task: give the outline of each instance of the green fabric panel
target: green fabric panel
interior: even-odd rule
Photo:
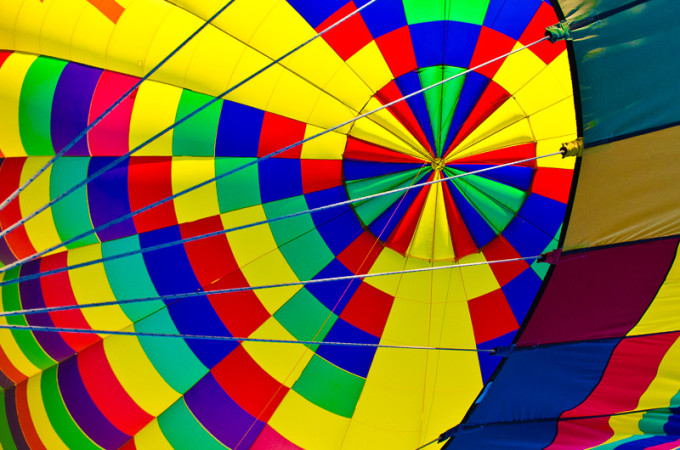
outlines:
[[[51,207],[56,229],[62,242],[72,238],[80,234],[94,229],[89,215],[88,200],[85,186],[78,189],[60,200]],[[73,186],[87,178],[89,158],[85,157],[67,157],[56,160],[52,166],[50,180],[50,198],[54,199]],[[69,249],[99,242],[94,233],[66,246]]]
[[[449,20],[482,25],[488,6],[489,0],[472,1],[468,0],[447,0],[443,2],[440,0],[403,0],[407,21],[409,24],[445,20]]]
[[[644,413],[644,414],[638,425],[640,429],[643,433],[662,436],[667,434],[663,427],[667,424],[670,417],[670,410],[663,410],[661,411],[653,411]],[[676,407],[680,404],[680,392],[678,392],[669,400],[669,405]]]
[[[488,197],[493,199],[498,203],[515,213],[520,209],[527,195],[524,191],[488,178],[477,175],[469,175],[463,178],[466,182]],[[464,174],[464,172],[454,169],[444,171],[454,175],[459,175]]]
[[[675,74],[680,73],[680,44],[677,0],[654,0],[618,13],[572,32],[582,111],[585,146],[606,140],[616,140],[621,136],[663,126],[680,121],[680,95]],[[601,0],[597,2],[587,2],[571,0],[559,0],[560,4],[570,22],[587,18],[629,3],[631,0]]]
[[[55,361],[49,357],[36,340],[32,332],[27,330],[10,330],[13,336],[22,351],[32,364],[43,370],[55,364]],[[21,310],[22,306],[19,289],[19,283],[2,286],[2,299],[3,311],[8,311]],[[24,316],[8,316],[6,319],[8,324],[13,325],[28,325]],[[17,278],[20,269],[17,267],[6,272],[4,278],[6,280]]]
[[[485,220],[497,233],[501,233],[514,217],[515,213],[495,202],[494,199],[470,184],[463,179],[453,179],[453,183],[459,191],[466,199],[482,216]]]
[[[21,90],[19,108],[19,125],[21,141],[28,155],[54,155],[55,151],[51,139],[51,118],[53,98],[57,83],[67,62],[61,60],[39,57],[34,62],[29,69],[23,82]]]
[[[222,101],[218,101],[208,107],[176,127],[173,133],[173,156],[214,156],[218,124],[222,105]],[[210,101],[212,97],[184,89],[181,96],[175,121],[179,121]]]
[[[545,277],[551,265],[544,263],[534,262],[531,266],[534,271],[541,279],[545,279]],[[549,245],[543,252],[544,253],[550,252],[557,249],[559,237],[561,236],[562,226],[560,226],[554,238]]]
[[[2,414],[0,414],[0,449],[16,450],[17,448],[13,440],[5,412],[5,394],[4,390],[0,392],[0,406],[2,409]]]
[[[215,439],[198,421],[188,408],[184,400],[181,398],[158,417],[159,426],[163,434],[171,446],[175,449],[184,449],[191,450],[195,449],[216,450],[224,450],[225,446]]]
[[[140,336],[139,341],[149,360],[157,371],[170,386],[178,392],[184,393],[209,371],[197,358],[184,340],[173,338],[161,338]],[[134,327],[136,332],[179,334],[179,333],[166,309],[163,309],[136,323]]]
[[[305,287],[299,291],[289,300],[274,314],[274,318],[292,335],[298,340],[308,341],[313,340],[323,340],[337,319],[337,316],[317,300]],[[319,346],[310,346],[313,351]]]
[[[52,366],[41,374],[41,391],[43,403],[50,422],[59,437],[69,448],[76,449],[99,449],[100,447],[93,443],[78,426],[72,418],[64,403],[59,390],[57,378],[57,366]]]
[[[431,125],[435,142],[437,156],[441,156],[451,124],[452,117],[459,99],[466,76],[461,76],[438,86],[427,91],[424,94],[430,118]],[[429,86],[463,72],[465,69],[449,66],[434,66],[419,70],[419,77],[423,87]]]
[[[378,177],[350,182],[346,185],[350,198],[354,199],[412,185],[418,182],[413,180],[420,175],[424,175],[428,172],[423,169],[412,169],[412,170],[390,174]],[[369,225],[388,209],[392,205],[405,195],[405,192],[397,192],[354,204],[354,209],[357,214],[363,223]]]
[[[344,417],[351,418],[366,380],[341,369],[315,354],[310,361],[300,377],[292,387],[295,391],[313,403],[324,409]]]
[[[271,223],[269,225],[279,249],[298,278],[302,280],[310,279],[324,268],[335,257],[319,233],[310,215],[306,214]],[[272,218],[284,216],[291,213],[308,210],[308,206],[303,195],[273,202],[263,205],[267,217]]]
[[[258,166],[255,164],[244,169],[216,181],[216,186],[220,211],[222,213],[228,212],[260,204],[261,202],[259,186],[259,177]],[[215,159],[215,167],[216,177],[228,171],[252,162],[255,158],[230,157],[230,158],[221,157]]]
[[[148,273],[142,253],[105,262],[104,266],[110,286],[117,300],[154,297],[158,294]],[[102,252],[103,258],[140,249],[139,238],[137,234],[129,237],[102,243]],[[164,307],[164,303],[159,299],[158,301],[128,304],[120,305],[123,312],[134,322]]]

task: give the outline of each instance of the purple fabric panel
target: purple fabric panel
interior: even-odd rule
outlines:
[[[561,257],[535,310],[518,341],[518,346],[529,346],[548,343],[576,341],[588,339],[625,336],[637,323],[655,297],[674,260],[679,239],[666,239],[593,250]]]
[[[13,441],[18,450],[31,450],[24,438],[19,421],[16,407],[15,388],[13,387],[5,391],[5,411],[7,420],[12,436]]]
[[[131,213],[128,189],[128,164],[124,163],[109,170],[88,184],[87,189],[91,219],[94,227],[97,228],[109,222]],[[108,241],[136,234],[136,230],[132,218],[123,221],[102,230],[96,233],[101,241]],[[116,158],[99,157],[91,159],[88,169],[88,176],[92,175],[99,170],[112,162]]]
[[[14,385],[13,381],[9,378],[1,371],[0,372],[0,388],[4,389],[8,389]]]
[[[216,438],[221,442],[231,448],[251,448],[254,442],[266,425],[252,416],[235,403],[221,387],[211,374],[208,374],[183,396],[190,410],[202,425]]]
[[[61,361],[74,354],[73,350],[62,338],[58,333],[50,332],[43,332],[35,331],[34,335],[38,343],[47,354],[53,359],[57,361]],[[40,278],[26,281],[19,283],[19,290],[23,309],[43,308],[46,306],[43,298]],[[48,313],[42,314],[33,314],[25,316],[29,325],[53,327],[55,326]],[[37,273],[39,269],[40,261],[35,260],[24,264],[21,268],[20,275],[25,276]]]
[[[91,101],[102,70],[93,68],[70,62],[66,65],[56,87],[53,102],[51,120],[52,140],[54,147],[57,152],[61,150],[67,145],[87,127]],[[66,155],[73,156],[89,156],[89,152],[86,138],[82,138]]]
[[[67,408],[74,420],[83,431],[87,435],[97,444],[106,449],[118,449],[131,438],[113,426],[100,411],[91,398],[85,387],[79,372],[76,357],[72,357],[61,363],[58,368],[58,383],[62,397]]]
[[[17,261],[17,259],[11,251],[4,237],[0,239],[0,260],[3,264],[7,265],[13,262]]]

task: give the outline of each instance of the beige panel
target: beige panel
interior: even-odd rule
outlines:
[[[564,248],[571,249],[605,245],[680,234],[680,160],[678,153],[680,149],[680,126],[663,130],[588,149],[584,153]]]

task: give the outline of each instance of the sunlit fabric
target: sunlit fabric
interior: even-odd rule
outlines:
[[[0,443],[3,448],[414,448],[433,440],[460,421],[502,359],[485,351],[512,344],[550,268],[536,257],[557,247],[570,196],[574,159],[551,155],[578,135],[566,44],[541,41],[546,28],[559,20],[546,0],[494,0],[256,1],[236,0],[0,212],[0,240],[2,311],[115,302],[107,306],[0,317],[0,324],[100,330],[98,334],[0,329]],[[0,202],[8,197],[227,2],[198,0],[25,0],[0,2]],[[363,347],[281,343],[276,340],[367,344]],[[271,342],[200,340],[185,335],[260,339]],[[323,279],[384,272],[393,275],[327,282]],[[286,286],[224,294],[213,291],[266,285]],[[400,273],[406,270],[461,265],[439,271]],[[201,292],[189,299],[172,296]],[[105,331],[139,333],[113,336]]]

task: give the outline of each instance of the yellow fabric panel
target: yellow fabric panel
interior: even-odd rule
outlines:
[[[33,425],[42,443],[49,449],[69,449],[59,437],[52,426],[47,414],[42,397],[41,386],[41,373],[39,373],[27,380],[27,401]]]
[[[116,299],[111,289],[102,263],[96,264],[71,270],[68,273],[74,295],[78,304],[88,304],[115,301]],[[130,321],[117,304],[103,307],[87,308],[81,310],[88,323],[93,329],[112,330],[120,330],[130,325]],[[70,250],[68,254],[67,264],[71,265],[102,258],[100,245],[91,245]]]
[[[178,223],[185,223],[212,216],[218,216],[220,212],[215,181],[174,199],[173,200]],[[173,194],[181,192],[202,182],[215,177],[215,164],[213,158],[183,157],[175,157],[172,161],[172,184]]]
[[[505,102],[485,120],[446,157],[447,162],[453,159],[477,154],[488,150],[492,150],[517,144],[531,142],[534,138],[524,112],[515,99],[511,98]]]
[[[305,142],[302,146],[301,159],[341,160],[344,152],[347,140],[347,136],[336,132],[331,132]],[[315,135],[323,131],[323,129],[311,125],[307,125],[305,131],[305,139]]]
[[[460,268],[461,272],[463,286],[467,299],[472,299],[489,293],[500,288],[500,286],[489,264],[478,265]],[[480,253],[478,254],[472,254],[465,257],[457,262],[463,264],[479,262],[486,262],[484,255]]]
[[[155,419],[150,422],[141,430],[135,434],[134,439],[135,448],[139,450],[173,450],[173,448],[166,439],[161,430],[157,419]]]
[[[140,86],[134,104],[130,124],[130,132],[129,137],[130,149],[133,149],[169,126],[174,123],[182,91],[174,87],[151,81],[147,81]],[[134,155],[138,156],[172,156],[173,129],[144,147]]]
[[[35,61],[36,56],[21,54],[12,54],[3,64],[0,68],[0,151],[5,156],[25,156],[26,154],[21,141],[19,127],[19,103],[21,87],[26,74],[31,65]],[[2,11],[0,11],[0,19],[2,16]]]
[[[176,401],[181,396],[167,384],[151,363],[139,342],[138,338],[133,336],[111,336],[104,340],[104,348],[106,356],[117,379],[136,404],[152,416],[156,417]],[[128,331],[135,331],[130,327]]]
[[[559,151],[563,143],[574,141],[577,137],[575,132],[573,134],[563,137],[541,140],[536,143],[536,156],[551,154]],[[544,158],[536,160],[536,164],[540,167],[548,167],[566,169],[573,169],[575,164],[576,158],[564,158],[560,155],[556,155],[548,158]]]
[[[369,87],[373,92],[377,92],[394,78],[375,41],[371,41],[346,61],[347,63]]]
[[[351,125],[351,130],[350,135],[361,140],[367,141],[400,153],[414,156],[418,158],[424,158],[423,154],[416,149],[420,147],[414,147],[405,142],[397,136],[386,129],[372,117],[368,116],[358,120]],[[370,107],[365,109],[362,113],[375,109]],[[372,104],[373,107],[380,105]],[[376,103],[378,101],[372,100]]]
[[[404,268],[406,264],[406,260],[402,255],[388,247],[383,247],[375,262],[372,267],[363,269],[367,273],[375,273],[396,271]],[[365,282],[390,295],[395,297],[401,279],[401,275],[389,275],[370,278],[365,279]],[[375,245],[381,245],[380,243]]]
[[[359,111],[363,109],[367,101],[373,95],[373,91],[357,77],[356,73],[343,61],[343,63],[323,87],[324,90],[339,98],[354,111]],[[310,45],[322,45],[315,42]]]
[[[271,88],[272,95],[266,109],[269,111],[304,122],[309,121],[315,125],[321,126],[325,128],[329,128],[342,120],[342,115],[337,115],[334,110],[338,110],[342,111],[343,107],[335,99],[332,103],[338,103],[332,108],[329,103],[329,109],[323,113],[317,113],[314,121],[312,121],[311,116],[317,101],[320,96],[327,96],[322,91],[308,83],[288,70],[284,70],[276,85]]]
[[[424,259],[432,260],[453,259],[454,253],[447,218],[443,194],[441,188],[441,184],[435,184],[430,187],[419,221],[409,248],[407,252],[409,255]],[[433,180],[441,180],[441,172],[437,171]]]
[[[0,329],[0,346],[14,368],[20,372],[26,377],[30,377],[42,371],[32,363],[25,355],[14,338],[11,331],[7,329]],[[6,318],[0,316],[0,324],[6,325],[8,323]],[[29,331],[19,331],[22,332],[29,333]]]
[[[5,49],[14,49],[16,44],[31,49],[38,49],[40,45],[40,37],[38,33],[25,30],[39,30],[42,25],[43,16],[51,6],[42,2],[3,1],[0,5],[0,30],[5,31],[0,33],[0,48]],[[66,21],[65,26],[72,25],[68,22],[74,23],[78,15],[73,15]],[[36,50],[31,53],[39,53]]]
[[[678,329],[677,318],[680,317],[680,302],[677,301],[680,296],[680,259],[676,256],[675,260],[655,298],[636,326],[627,335],[639,335],[662,332],[673,331]]]
[[[68,59],[79,61],[83,61],[87,60],[89,65],[97,67],[104,67],[107,62],[107,55],[100,49],[106,49],[110,40],[114,27],[114,23],[110,20],[100,11],[88,2],[86,7],[82,9],[81,15],[73,28],[66,28],[63,30],[72,30],[71,41],[80,43],[80,45],[72,46]]]
[[[493,79],[497,83],[513,95],[516,92],[526,84],[541,71],[545,69],[546,65],[538,56],[528,49],[524,49],[506,58]],[[513,49],[514,50],[523,46],[518,42]]]
[[[38,252],[46,249],[60,243],[61,241],[54,224],[51,208],[48,208],[36,216],[25,223],[25,228],[31,243]],[[42,174],[33,182],[20,194],[19,199],[22,217],[26,217],[45,205],[50,202],[50,169]],[[42,167],[50,159],[49,155],[44,157],[35,157],[27,158],[21,173],[20,184],[21,186]]]
[[[302,448],[309,449],[329,449],[340,448],[350,420],[327,411],[311,403],[294,391],[290,390],[270,420],[268,424],[284,437]],[[324,432],[310,433],[309,429],[316,430],[322,430]]]
[[[399,274],[400,278],[396,296],[404,299],[408,299],[416,302],[429,304],[432,298],[431,272],[416,272],[412,273]],[[407,258],[405,266],[394,266],[390,269],[397,272],[402,267],[406,270],[431,267],[433,263],[417,258]]]
[[[663,130],[584,150],[575,198],[564,247],[570,249],[597,246],[680,234],[680,190],[677,185],[680,175],[680,165],[678,161],[677,144],[680,140],[680,126]]]
[[[269,226],[261,225],[229,233],[227,237],[236,260],[250,286],[257,286],[282,283],[287,283],[299,281],[278,248]],[[272,314],[298,291],[302,286],[292,286],[284,288],[264,289],[254,291],[269,313]],[[252,223],[266,219],[263,208],[259,205],[221,215],[224,228],[231,228],[246,223]]]
[[[248,342],[241,344],[257,364],[278,382],[291,388],[314,355],[315,354],[304,345],[298,344],[283,344]],[[270,317],[249,337],[254,338],[288,340],[296,340],[274,317]]]
[[[552,70],[552,66],[559,66],[559,70],[566,70],[567,75],[570,69],[563,67],[562,60],[567,60],[567,55],[564,51],[560,57],[556,58],[546,69],[539,72],[527,83],[513,95],[526,114],[530,116],[541,110],[557,103],[566,98],[571,98],[573,94],[571,85],[565,86],[557,79],[555,74],[560,72]],[[570,122],[558,122],[562,128],[568,123],[575,123],[573,117]],[[572,115],[573,113],[573,98],[572,101]]]
[[[567,97],[562,100],[528,117],[536,140],[547,139],[557,137],[566,137],[570,135],[576,134],[576,122],[574,114],[573,97]]]

